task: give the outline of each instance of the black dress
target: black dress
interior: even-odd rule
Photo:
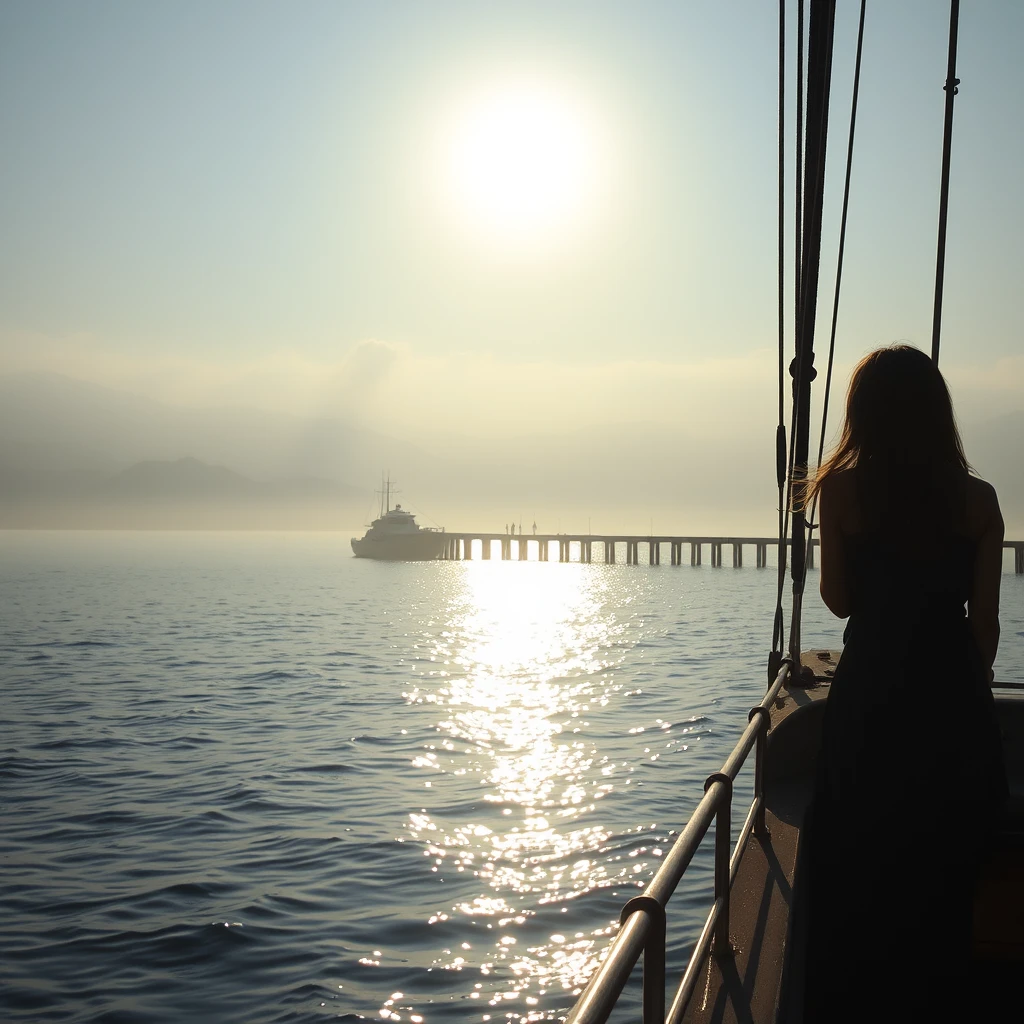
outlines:
[[[880,531],[847,537],[845,554],[851,613],[825,713],[816,791],[808,822],[809,938],[805,1018],[806,1022],[958,1020],[970,953],[972,894],[979,864],[1007,793],[1001,746],[986,670],[964,614],[973,576],[975,544],[964,536],[937,537],[913,550],[902,530],[897,538]]]

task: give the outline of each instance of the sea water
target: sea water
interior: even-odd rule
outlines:
[[[352,559],[346,537],[337,534],[3,533],[0,537],[0,1017],[6,1020],[102,1022],[273,1022],[371,1018],[419,1022],[552,1020],[565,1014],[614,935],[620,906],[647,883],[765,690],[778,570],[486,561],[389,564]],[[670,903],[669,968],[679,972],[711,901],[710,842]],[[1024,577],[1003,574],[1003,638],[997,677],[1024,682]],[[841,645],[841,625],[821,605],[812,571],[804,627],[805,647]],[[750,788],[748,772],[737,789],[738,821]]]

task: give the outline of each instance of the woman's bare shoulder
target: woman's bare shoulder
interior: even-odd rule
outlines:
[[[1002,518],[996,491],[991,484],[977,477],[968,476],[966,497],[968,520],[972,528],[972,533],[980,535],[995,527],[1002,531]]]
[[[830,473],[822,480],[820,489],[824,499],[839,504],[845,504],[852,500],[856,495],[854,470],[845,469]]]
[[[823,479],[820,488],[822,509],[844,533],[855,532],[859,528],[860,518],[858,507],[855,473],[851,470],[840,470],[829,474]]]

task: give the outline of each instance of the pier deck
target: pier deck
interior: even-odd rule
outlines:
[[[625,564],[640,564],[642,548],[650,565],[660,565],[663,549],[667,547],[670,565],[682,565],[684,545],[688,552],[690,565],[701,565],[706,549],[711,567],[723,566],[723,550],[731,548],[732,567],[743,567],[744,548],[754,548],[754,565],[759,568],[767,567],[767,549],[778,546],[778,538],[738,536],[591,534],[518,534],[475,532],[453,532],[446,535],[448,540],[441,557],[447,560],[483,559],[528,560],[549,561],[553,550],[557,550],[557,561],[589,563],[596,561],[614,565],[622,554]],[[1003,547],[1014,552],[1014,573],[1024,575],[1024,541],[1006,541]],[[814,568],[818,541],[810,539],[807,553],[808,567]],[[594,558],[595,550],[602,557]]]

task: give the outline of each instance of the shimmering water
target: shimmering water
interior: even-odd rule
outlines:
[[[134,1022],[209,1021],[279,1022],[362,1016],[427,1022],[554,1019],[567,1010],[614,931],[620,906],[645,884],[764,690],[776,570],[488,562],[384,564],[353,560],[341,535],[0,533],[0,716],[0,1015],[9,1020]],[[709,847],[671,906],[670,964],[680,969],[710,900]],[[1006,575],[1000,676],[1024,680],[1024,578]],[[806,645],[839,645],[840,628],[814,597],[805,620]]]

